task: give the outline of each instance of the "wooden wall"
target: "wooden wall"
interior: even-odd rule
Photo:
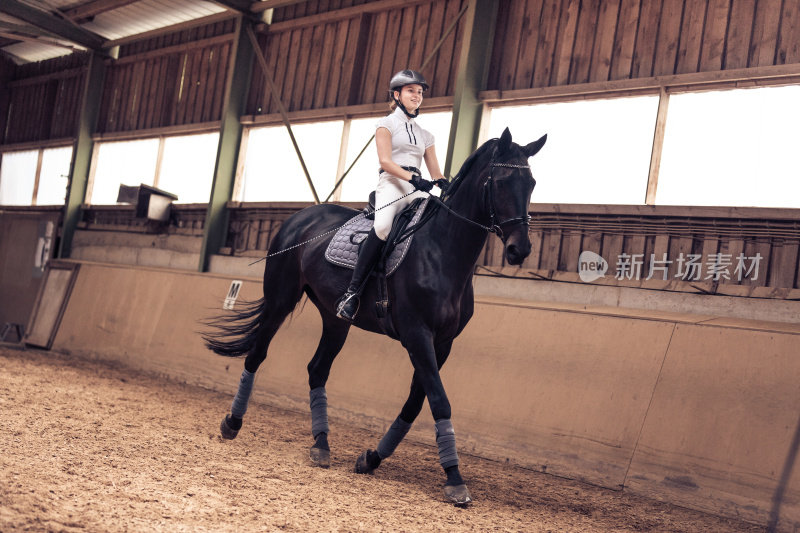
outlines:
[[[118,61],[109,61],[105,77],[105,84],[97,129],[98,133],[129,131],[216,121],[221,119],[235,20],[228,20],[139,41],[121,47]]]
[[[0,144],[40,141],[70,137],[75,135],[88,55],[84,53],[77,53],[48,61],[27,64],[15,67],[13,74],[7,84],[7,102],[3,115],[7,125],[1,131]]]
[[[532,204],[530,233],[532,252],[521,267],[506,266],[501,240],[493,237],[489,239],[483,255],[478,264],[481,273],[578,282],[578,257],[584,249],[599,254],[609,262],[606,279],[599,283],[646,288],[776,298],[800,298],[800,213],[795,210],[756,208],[712,208],[645,206],[612,206]],[[221,253],[262,258],[284,220],[307,204],[232,203],[226,248]],[[625,278],[615,279],[619,256],[624,253],[632,256],[637,253],[643,263],[639,275],[627,269]],[[708,257],[718,253],[728,255],[731,263],[727,269],[727,277],[709,278]],[[678,277],[679,257],[689,259],[689,254],[700,255],[701,267],[696,276]],[[751,258],[759,254],[758,278],[753,271],[739,280],[735,270],[739,253],[744,254],[746,269],[752,266]],[[647,280],[652,255],[660,261],[666,253],[667,280],[657,269],[652,280]],[[364,207],[358,204],[347,204],[353,207]]]
[[[372,13],[366,6],[347,7],[354,2],[324,2],[302,3],[279,10],[275,20],[266,35],[260,37],[261,46],[283,102],[289,111],[294,111],[373,103],[388,102],[388,83],[394,73],[405,68],[419,69],[467,0],[417,0],[400,3],[395,7]],[[456,29],[443,43],[438,53],[426,67],[424,73],[432,86],[427,96],[445,96],[454,94],[457,60],[463,35],[463,24],[459,23]],[[268,92],[261,71],[256,68],[246,111],[248,115],[276,113],[278,108]],[[326,7],[341,5],[335,10],[322,11]]]
[[[659,76],[800,63],[800,7],[796,1],[762,0],[500,0],[497,26],[504,30],[496,32],[487,90],[524,89]]]

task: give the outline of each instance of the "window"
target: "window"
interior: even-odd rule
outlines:
[[[645,199],[658,101],[658,96],[643,96],[610,99],[538,104],[526,106],[500,107],[490,110],[489,137],[499,137],[505,127],[509,127],[513,140],[519,144],[530,143],[546,133],[549,139],[543,150],[531,160],[533,174],[537,181],[532,200],[539,203],[643,204]]]
[[[90,204],[115,204],[120,184],[132,186],[144,184],[159,188],[178,196],[177,203],[205,203],[209,200],[217,154],[219,133],[203,134],[100,143],[97,151],[93,182],[90,194]]]
[[[72,155],[72,147],[62,147],[64,148],[48,149],[43,151],[42,158],[42,162],[39,177],[36,202],[37,205],[62,205],[65,203]]]
[[[217,154],[219,139],[219,133],[211,133],[200,135],[170,137],[164,138],[163,155],[156,187],[178,195],[177,203],[205,203],[209,201]]]
[[[54,148],[3,153],[0,162],[0,205],[62,205],[65,200],[72,154],[72,147]]]
[[[0,168],[0,204],[9,205],[31,205],[32,203],[38,155],[38,150],[26,151],[2,153],[2,160]]]
[[[142,184],[153,186],[158,152],[159,139],[142,140],[100,143],[96,153],[97,160],[91,192],[90,203],[95,204],[116,204],[120,184],[135,186]]]
[[[266,201],[270,202],[291,201],[313,201],[314,199],[301,165],[284,125],[259,128],[254,128],[249,131],[243,179],[240,196],[243,201]],[[324,200],[333,187],[336,177],[343,126],[342,120],[316,123],[293,125],[292,130],[302,154],[320,200]]]
[[[800,86],[786,86],[670,95],[664,143],[656,193],[656,203],[666,205],[744,206],[800,208],[800,168],[797,157],[797,148],[800,144],[800,131],[797,126],[800,122]]]

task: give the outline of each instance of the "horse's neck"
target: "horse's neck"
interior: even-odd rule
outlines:
[[[435,228],[433,237],[438,241],[441,250],[443,261],[448,264],[448,270],[451,275],[471,276],[475,266],[485,245],[488,234],[486,230],[459,218],[445,209],[440,207],[432,227]],[[485,226],[488,221],[488,215],[485,211],[483,198],[478,187],[470,183],[463,183],[462,187],[447,205],[455,213],[474,222]]]

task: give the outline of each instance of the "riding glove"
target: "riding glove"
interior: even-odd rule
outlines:
[[[450,183],[447,179],[438,179],[433,182],[436,186],[438,186],[442,191],[446,192],[448,187]]]
[[[410,183],[418,190],[425,192],[429,192],[433,187],[433,182],[424,179],[418,174],[413,174]]]

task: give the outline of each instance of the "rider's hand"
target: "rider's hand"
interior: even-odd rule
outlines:
[[[433,183],[438,187],[444,192],[446,192],[450,182],[446,179],[441,178],[434,181]]]
[[[416,189],[425,192],[429,192],[433,187],[433,182],[424,179],[418,174],[413,174],[410,182],[414,187]]]

